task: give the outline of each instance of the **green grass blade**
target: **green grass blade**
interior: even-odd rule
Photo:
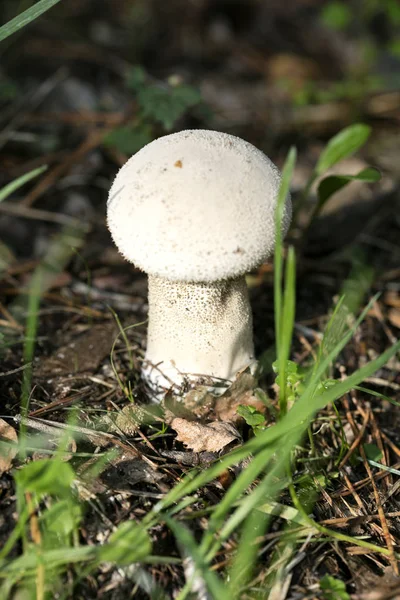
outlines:
[[[243,588],[251,577],[260,547],[260,542],[256,539],[262,537],[270,522],[270,516],[254,510],[249,514],[242,532],[235,557],[232,565],[229,571],[230,591],[232,600],[239,598]]]
[[[286,413],[287,409],[287,387],[286,380],[287,362],[289,358],[294,325],[295,311],[295,283],[296,269],[294,247],[289,247],[285,273],[285,285],[283,299],[282,317],[280,331],[280,338],[278,360],[279,403],[282,417]]]
[[[21,393],[21,413],[24,418],[28,415],[31,389],[32,371],[32,364],[36,342],[38,326],[38,318],[37,316],[40,305],[42,294],[42,273],[38,269],[33,275],[30,284],[28,303],[28,311],[25,332],[25,336],[23,352],[24,363],[26,367],[23,372],[23,379]],[[25,457],[26,431],[26,426],[22,421],[20,426],[21,456]]]
[[[317,363],[306,385],[306,388],[297,404],[298,406],[304,397],[308,403],[314,394],[321,379],[324,375],[330,365],[350,340],[370,309],[376,298],[377,297],[373,297],[354,324],[350,329],[325,356],[319,363]],[[302,403],[306,403],[304,399]]]
[[[16,179],[5,186],[0,190],[0,203],[4,200],[9,196],[15,191],[34,178],[38,176],[48,169],[47,165],[44,165],[25,174]]]
[[[375,275],[375,269],[371,264],[366,252],[358,246],[354,246],[350,256],[351,260],[351,269],[349,274],[346,278],[342,285],[341,293],[345,298],[344,303],[349,313],[353,314],[357,314],[361,307],[363,302],[373,283]]]
[[[11,20],[0,28],[0,42],[4,40],[8,37],[27,25],[40,16],[60,1],[61,0],[41,0]]]
[[[284,475],[288,460],[293,447],[300,442],[307,429],[307,424],[316,410],[337,399],[347,392],[371,373],[386,363],[389,359],[400,347],[400,342],[385,352],[385,353],[332,388],[313,399],[312,410],[307,419],[296,418],[296,424],[290,436],[286,435],[284,445],[276,443],[276,448],[279,452],[276,464],[253,492],[246,498],[229,518],[220,532],[218,538],[218,543],[214,544],[212,552],[207,556],[210,560],[221,543],[228,538],[246,517],[250,519],[243,532],[245,538],[249,538],[249,532],[247,528],[252,528],[253,520],[248,516],[264,502],[266,497],[270,498],[287,485]],[[240,559],[236,559],[232,571],[237,573],[238,561],[242,561],[241,571],[245,580],[251,570],[251,563],[248,558],[242,554]],[[287,421],[292,414],[301,410],[296,410],[297,404],[281,423]],[[260,453],[254,460],[260,457],[264,454]]]
[[[197,573],[207,586],[212,598],[220,600],[231,600],[231,597],[227,589],[219,578],[214,572],[210,570],[208,565],[204,560],[203,556],[190,531],[184,526],[177,521],[166,517],[166,522],[169,528],[171,529],[180,545],[191,558],[196,568]]]
[[[382,400],[384,400],[396,406],[400,407],[400,402],[398,402],[392,398],[379,392],[377,392],[368,388],[363,387],[359,386],[355,386],[355,390],[356,389],[362,392],[373,396]]]
[[[275,243],[274,266],[274,307],[275,321],[276,355],[279,356],[279,350],[281,326],[282,300],[282,271],[283,259],[282,232],[281,225],[284,213],[285,201],[290,189],[290,183],[296,160],[296,150],[293,146],[289,152],[282,173],[282,178],[278,196],[277,204],[275,212]]]
[[[190,494],[214,479],[227,468],[253,453],[259,452],[298,429],[300,431],[306,430],[309,422],[315,412],[349,391],[387,363],[400,349],[400,342],[390,348],[380,356],[369,363],[332,388],[316,397],[309,393],[304,393],[283,419],[279,422],[253,438],[240,448],[223,457],[219,462],[208,469],[199,473],[190,473],[157,504],[149,515],[148,520],[152,520],[155,516],[180,500],[185,496]],[[352,335],[354,327],[349,334]],[[355,327],[359,324],[358,320]]]
[[[238,477],[229,488],[220,502],[215,508],[209,520],[207,531],[203,537],[201,548],[204,553],[207,552],[213,540],[214,535],[223,522],[227,514],[230,510],[234,503],[249,487],[257,478],[262,471],[267,467],[274,451],[269,448],[266,448],[256,456],[248,466],[242,471]]]

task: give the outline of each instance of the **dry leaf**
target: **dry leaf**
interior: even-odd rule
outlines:
[[[254,395],[254,390],[256,386],[256,379],[248,369],[240,374],[229,389],[221,396],[216,399],[214,407],[215,414],[219,420],[236,423],[244,421],[237,413],[237,410],[240,405],[250,405],[260,412],[264,413],[265,409],[265,404]]]
[[[253,394],[258,382],[252,372],[247,368],[239,373],[229,388],[221,395],[217,395],[213,393],[205,386],[199,386],[188,392],[185,396],[183,401],[177,401],[172,394],[164,399],[164,420],[170,425],[175,418],[188,422],[209,421],[213,420],[236,424],[244,422],[243,418],[237,414],[237,410],[240,405],[245,405],[254,407],[257,411],[264,413],[266,409],[264,403]]]
[[[8,443],[3,443],[0,447],[0,475],[7,471],[11,468],[12,462],[17,452],[17,448],[7,444]],[[2,419],[0,419],[0,439],[10,440],[12,442],[18,442],[17,434],[15,430],[12,426]]]
[[[206,425],[195,422],[188,421],[181,418],[176,418],[171,422],[171,426],[177,433],[177,440],[182,442],[189,448],[197,452],[218,452],[233,441],[240,439],[240,435],[234,426],[229,423],[217,422],[213,422]]]
[[[400,296],[398,292],[398,291],[391,290],[387,292],[386,292],[384,296],[384,303],[395,308],[396,308],[400,309]]]
[[[146,413],[139,405],[134,404],[130,404],[123,407],[113,418],[109,415],[106,415],[103,420],[109,426],[111,431],[121,433],[128,436],[131,436],[135,434],[145,419]]]
[[[237,414],[238,407],[242,405],[254,407],[258,412],[265,413],[265,404],[254,395],[250,390],[238,396],[224,397],[218,398],[215,404],[215,413],[218,418],[223,421],[236,423],[243,422],[243,418]]]
[[[391,324],[396,327],[400,329],[400,309],[396,308],[393,308],[388,311],[388,318]]]

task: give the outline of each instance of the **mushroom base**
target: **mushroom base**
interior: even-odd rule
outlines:
[[[149,311],[148,344],[142,375],[158,400],[169,389],[179,392],[194,383],[207,385],[215,391],[225,391],[238,372],[255,362],[252,329],[252,317],[245,277],[209,283],[197,283],[175,282],[155,276],[149,276]]]

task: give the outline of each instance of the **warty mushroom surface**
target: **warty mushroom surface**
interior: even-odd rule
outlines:
[[[128,160],[118,173],[111,188],[108,203],[108,225],[115,243],[124,257],[149,275],[149,317],[147,350],[142,375],[158,398],[169,388],[179,389],[183,382],[205,380],[212,388],[219,382],[230,383],[238,371],[255,362],[251,310],[244,275],[267,259],[273,251],[275,242],[275,210],[280,183],[280,174],[277,168],[262,152],[246,141],[225,133],[206,130],[188,130],[158,138],[146,146]],[[282,230],[286,234],[291,218],[290,196],[286,199]]]

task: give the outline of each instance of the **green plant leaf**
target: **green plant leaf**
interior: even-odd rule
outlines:
[[[344,582],[333,577],[329,575],[325,575],[320,581],[320,588],[323,593],[323,600],[350,600],[350,597],[346,590],[346,586]]]
[[[265,423],[265,416],[252,406],[244,405],[239,405],[236,411],[238,415],[242,416],[247,424],[251,427],[256,427]]]
[[[21,187],[26,183],[41,174],[47,169],[47,165],[44,165],[25,174],[16,179],[5,186],[0,190],[0,202],[4,200],[9,196],[15,191]]]
[[[353,181],[363,181],[367,183],[373,183],[377,182],[381,179],[381,175],[378,169],[372,167],[368,167],[359,172],[357,175],[334,175],[326,177],[319,183],[318,190],[319,208],[321,208],[330,197],[348,184]]]
[[[162,124],[166,130],[170,130],[181,116],[185,113],[187,109],[201,102],[200,93],[194,88],[184,84],[173,87],[166,88],[154,85],[143,87],[137,93],[137,99],[142,111],[142,114],[146,117]]]
[[[202,99],[199,90],[192,86],[182,83],[174,85],[153,82],[142,67],[136,66],[128,72],[127,81],[127,86],[135,92],[140,111],[141,116],[151,121],[161,123],[166,130],[170,130],[181,116],[191,107],[200,104]]]
[[[19,486],[25,491],[36,493],[39,495],[52,494],[63,496],[69,495],[71,490],[71,485],[75,479],[75,475],[73,469],[68,463],[55,459],[40,459],[25,465],[22,469],[15,473],[15,478]]]
[[[330,140],[322,152],[317,163],[315,170],[318,177],[320,175],[343,159],[351,155],[366,143],[371,133],[371,127],[364,124],[354,124],[342,130]]]
[[[127,74],[126,79],[127,87],[135,91],[137,91],[146,84],[146,80],[147,76],[145,69],[139,65],[136,65],[129,70]]]
[[[134,154],[144,146],[152,141],[153,137],[152,127],[148,124],[130,124],[125,126],[117,128],[111,132],[103,139],[103,143],[107,146],[114,146],[121,152],[130,156]]]
[[[11,20],[0,28],[0,42],[30,23],[59,2],[61,0],[40,0],[38,2]]]
[[[46,530],[59,536],[67,536],[72,533],[77,526],[78,526],[82,516],[82,511],[79,505],[67,499],[56,502],[48,509],[44,512],[40,519],[40,523],[44,525]]]
[[[376,444],[370,443],[365,443],[367,444],[363,444],[363,446],[367,459],[373,461],[380,461],[382,458],[382,453],[381,451]]]
[[[111,535],[107,544],[98,549],[98,558],[101,562],[106,561],[114,562],[120,565],[127,565],[143,559],[151,553],[151,542],[145,528],[133,521],[126,521],[119,525],[116,531]]]

